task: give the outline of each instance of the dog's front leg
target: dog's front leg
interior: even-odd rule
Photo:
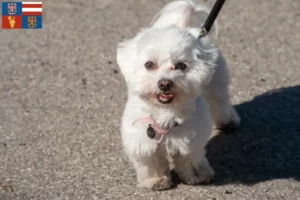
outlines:
[[[154,154],[136,158],[131,158],[131,160],[136,170],[137,174],[137,178],[139,185],[139,186],[149,188],[155,190],[165,190],[171,188],[172,185],[170,173],[169,163],[164,153],[163,153],[159,150],[157,150]]]

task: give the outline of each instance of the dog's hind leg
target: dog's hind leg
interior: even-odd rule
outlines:
[[[205,98],[209,104],[211,112],[212,117],[215,123],[217,129],[221,129],[225,130],[238,128],[240,122],[240,118],[230,102],[230,98],[228,90],[229,78],[227,69],[226,64],[221,54],[218,59],[216,68],[215,73],[212,78],[209,84],[205,86],[204,90],[204,94]]]
[[[204,154],[205,154],[205,150],[200,151],[192,150],[192,153],[188,155],[181,155],[179,154],[173,157],[173,159],[175,167],[174,169],[175,171],[183,182],[190,185],[205,184],[211,183],[214,179],[214,171],[210,165]]]

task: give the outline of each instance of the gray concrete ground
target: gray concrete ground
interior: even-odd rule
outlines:
[[[218,43],[227,59],[231,70],[232,82],[230,89],[233,101],[243,120],[240,130],[234,134],[220,134],[211,139],[208,145],[208,157],[217,174],[215,183],[205,186],[188,186],[180,183],[172,190],[161,192],[153,192],[137,188],[134,172],[123,153],[119,134],[120,118],[126,98],[126,88],[115,61],[115,51],[117,43],[122,39],[134,36],[140,27],[148,25],[152,17],[168,1],[162,0],[113,0],[51,0],[43,2],[43,30],[0,30],[0,200],[37,200],[144,199],[199,199],[224,200],[282,199],[293,200],[300,199],[300,13],[300,2],[295,0],[274,0],[270,1],[250,0],[233,0],[227,1],[220,17],[220,37]],[[211,5],[215,0],[206,0],[206,4]]]

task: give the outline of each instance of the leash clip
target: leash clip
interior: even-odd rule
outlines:
[[[208,32],[205,27],[202,27],[200,31],[199,38],[205,37],[208,33]]]
[[[225,2],[225,0],[217,0],[209,15],[201,29],[200,34],[198,38],[201,38],[206,36],[212,27],[214,22],[218,15],[222,7]]]

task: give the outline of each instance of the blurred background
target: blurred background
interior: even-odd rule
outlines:
[[[0,30],[0,200],[48,200],[130,199],[273,199],[300,199],[300,54],[300,2],[293,0],[274,0],[270,1],[250,0],[227,0],[218,18],[220,31],[217,43],[227,59],[231,77],[230,91],[233,102],[242,118],[241,129],[235,133],[229,134],[221,133],[212,138],[207,147],[209,160],[216,172],[216,182],[207,186],[186,186],[179,182],[174,189],[163,192],[151,192],[136,187],[135,173],[123,153],[119,134],[120,120],[126,98],[126,86],[116,63],[116,46],[121,40],[134,37],[140,28],[148,26],[152,18],[169,0],[144,0],[52,0],[43,2],[43,30]],[[215,0],[197,1],[211,7]]]

